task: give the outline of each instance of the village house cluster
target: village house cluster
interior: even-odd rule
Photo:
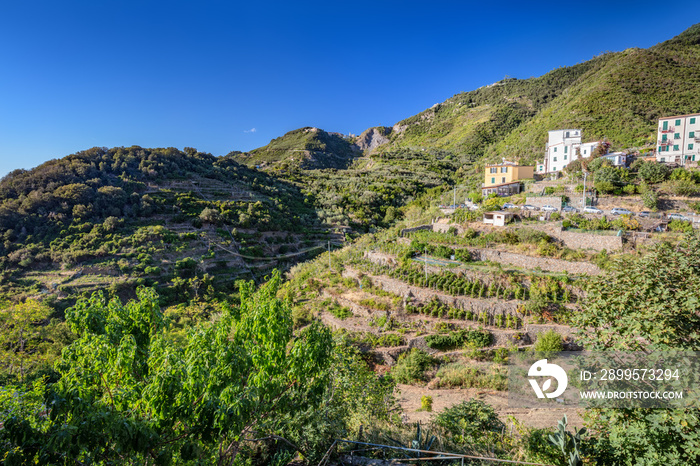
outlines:
[[[522,180],[533,178],[534,174],[546,175],[562,171],[573,161],[583,158],[589,158],[602,143],[601,141],[583,142],[583,133],[581,129],[560,129],[548,131],[548,140],[545,147],[544,159],[533,167],[505,161],[499,164],[489,164],[485,166],[484,181],[482,188],[482,195],[496,194],[500,196],[508,196],[520,193]],[[661,163],[683,166],[700,162],[700,113],[671,116],[660,118],[658,122],[657,141],[655,153],[651,159]],[[626,152],[609,152],[602,155],[614,166],[626,167],[629,161]]]

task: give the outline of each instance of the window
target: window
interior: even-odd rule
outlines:
[[[584,149],[583,154],[586,155],[587,154],[587,150]]]
[[[567,156],[565,153],[564,158],[564,160],[567,160]]]
[[[678,126],[681,124],[681,120],[679,119],[675,121],[675,125]]]
[[[696,122],[696,118],[694,117],[692,118],[690,118],[690,122],[688,123],[692,124],[695,124]]]
[[[663,123],[662,130],[667,130],[668,128],[668,121],[664,121]]]
[[[688,144],[688,150],[693,150],[694,145],[692,144]]]
[[[553,157],[553,161],[556,162],[557,161],[557,157]]]
[[[695,136],[695,132],[691,131],[690,133],[689,131],[689,138],[694,138]]]
[[[565,146],[564,148],[564,152],[565,154],[568,153],[568,146]]]
[[[663,162],[665,162],[665,158],[663,157],[661,157],[660,161]]]
[[[501,173],[507,173],[508,171],[508,167],[502,167],[501,169]]]
[[[497,173],[498,169],[495,167],[491,167],[490,169],[490,173]]]
[[[495,177],[492,177],[491,180],[491,184],[496,184],[495,179]]]
[[[680,139],[680,134],[678,133],[674,133],[674,139]]]
[[[674,145],[673,148],[674,151],[678,151],[679,149],[679,145]]]
[[[668,135],[664,134],[662,136],[662,141],[666,141],[667,140],[667,136]]]
[[[506,182],[506,178],[504,177],[502,177],[502,179],[501,183],[505,183]]]
[[[554,150],[552,151],[557,152],[557,147],[554,147]]]

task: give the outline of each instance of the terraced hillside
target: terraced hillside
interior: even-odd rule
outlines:
[[[442,409],[474,397],[489,400],[504,418],[511,414],[532,426],[545,426],[553,420],[539,413],[508,409],[505,396],[508,352],[518,349],[539,348],[552,343],[565,350],[580,349],[571,321],[582,295],[583,286],[590,275],[602,273],[597,264],[600,254],[593,251],[567,251],[534,223],[507,230],[492,230],[477,224],[433,224],[435,228],[409,230],[400,235],[399,228],[367,235],[355,244],[339,251],[293,268],[283,295],[293,301],[295,322],[300,327],[318,317],[348,341],[372,355],[376,371],[391,374],[400,384],[404,414],[410,420],[427,419],[427,415],[416,412],[421,396],[439,398]],[[482,260],[485,251],[499,253],[499,261]],[[573,409],[569,416],[578,416]]]
[[[105,288],[128,294],[138,284],[156,285],[166,301],[180,301],[211,296],[218,291],[232,290],[236,278],[260,279],[275,267],[284,269],[327,248],[329,240],[340,245],[343,235],[334,235],[320,223],[313,209],[304,204],[304,196],[297,187],[240,165],[229,157],[218,158],[189,149],[184,152],[173,149],[146,149],[133,147],[108,149],[96,148],[44,164],[30,171],[14,171],[0,182],[0,229],[3,241],[0,245],[1,291],[4,297],[14,300],[43,295],[68,302],[81,293]]]

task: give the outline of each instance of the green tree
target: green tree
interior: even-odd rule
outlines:
[[[158,306],[158,298],[154,291],[144,288],[137,290],[138,299],[123,305],[117,298],[107,302],[100,292],[80,301],[66,313],[66,319],[80,338],[64,350],[62,360],[55,366],[62,377],[55,385],[44,388],[49,416],[5,417],[7,406],[0,406],[4,428],[0,432],[0,443],[10,447],[7,462],[63,463],[67,460],[85,463],[135,462],[141,464],[167,464],[197,459],[207,464],[229,464],[238,456],[243,438],[258,430],[273,431],[279,428],[277,422],[287,414],[317,406],[327,387],[332,342],[329,331],[314,323],[294,336],[289,306],[275,297],[281,277],[275,272],[271,280],[256,292],[253,283],[240,283],[241,306],[226,308],[215,320],[194,326],[181,346],[167,335],[167,323]]]
[[[651,184],[660,183],[669,178],[670,170],[664,163],[646,162],[639,165],[637,175],[640,180]]]
[[[700,284],[700,238],[695,234],[688,234],[678,246],[667,243],[657,244],[644,256],[614,263],[608,272],[590,279],[580,311],[573,316],[576,327],[587,330],[578,335],[588,350],[650,351],[667,349],[696,351],[700,350],[700,302],[697,291]],[[599,432],[595,450],[597,464],[654,465],[658,464],[675,465],[697,464],[700,459],[700,414],[697,409],[598,409],[588,411],[586,415],[593,431]]]
[[[44,329],[43,325],[51,313],[51,309],[35,300],[31,299],[24,303],[13,305],[4,305],[0,311],[0,366],[4,372],[12,377],[16,377],[20,382],[24,382],[26,375],[44,363],[45,353],[42,348]]]

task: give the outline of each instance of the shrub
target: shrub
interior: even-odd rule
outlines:
[[[432,419],[433,424],[444,431],[454,441],[460,444],[484,444],[496,438],[503,430],[505,426],[499,419],[493,407],[479,400],[472,399],[445,409]]]
[[[612,182],[606,181],[599,181],[594,184],[595,189],[599,192],[602,193],[606,193],[604,194],[610,193],[614,191],[615,187]]]
[[[675,219],[668,222],[668,229],[671,231],[675,231],[689,233],[693,232],[693,228],[692,223],[676,219]]]
[[[422,350],[414,348],[408,353],[402,354],[391,372],[391,374],[398,383],[408,384],[416,382],[425,381],[425,371],[437,364],[437,359]]]
[[[636,185],[632,184],[628,184],[623,187],[623,192],[627,194],[631,195],[636,193]]]
[[[561,336],[557,332],[553,330],[549,330],[538,337],[536,343],[535,341],[534,350],[537,352],[559,352],[563,350],[563,344]]]
[[[420,410],[423,411],[432,412],[432,406],[433,400],[431,396],[425,396],[425,395],[421,397],[421,406]]]
[[[507,389],[507,378],[504,372],[496,366],[487,371],[483,369],[471,366],[463,362],[455,362],[443,366],[439,369],[436,375],[439,380],[437,385],[441,388],[481,388],[499,390],[503,390]],[[480,351],[478,356],[472,359],[480,359],[487,353]]]
[[[638,178],[643,181],[651,184],[660,183],[667,179],[670,173],[670,169],[665,164],[652,162],[645,162],[640,165],[638,169]]]
[[[653,210],[657,209],[658,200],[658,196],[656,192],[651,189],[647,189],[642,195],[642,200],[645,207]]]

